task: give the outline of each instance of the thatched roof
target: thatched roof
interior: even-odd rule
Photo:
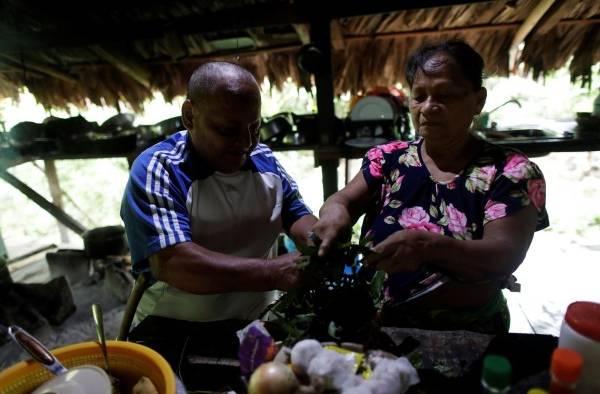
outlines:
[[[157,90],[168,100],[185,92],[186,82],[192,70],[208,58],[221,58],[238,61],[252,70],[260,80],[266,76],[277,86],[290,77],[299,84],[307,84],[310,78],[297,67],[296,56],[299,48],[309,41],[310,21],[319,16],[333,19],[331,27],[335,92],[356,91],[376,85],[387,85],[403,80],[403,66],[409,54],[425,42],[454,37],[464,38],[484,56],[489,75],[508,75],[511,44],[515,48],[515,36],[524,35],[525,48],[516,54],[516,61],[536,77],[563,66],[573,57],[570,67],[573,78],[590,79],[592,65],[600,61],[600,3],[596,0],[524,0],[471,2],[462,6],[467,1],[349,1],[335,11],[324,11],[321,4],[313,0],[162,1],[106,2],[88,6],[61,8],[54,2],[42,2],[9,0],[0,2],[0,97],[18,97],[19,90],[25,85],[45,107],[86,106],[86,99],[95,104],[115,106],[124,101],[136,109]],[[396,11],[392,6],[412,9]],[[458,5],[434,6],[441,3]]]

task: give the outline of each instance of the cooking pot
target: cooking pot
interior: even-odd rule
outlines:
[[[182,121],[181,116],[170,118],[162,121],[154,125],[160,134],[164,136],[168,136],[176,132],[184,130],[185,128]]]
[[[104,122],[100,126],[97,131],[97,132],[101,133],[116,134],[133,128],[133,123],[135,119],[135,115],[130,113],[120,113],[116,115],[111,117]]]
[[[26,146],[32,143],[34,140],[44,138],[45,136],[45,128],[43,124],[33,122],[25,121],[26,122],[21,122],[12,127],[9,132],[8,139],[9,143],[13,146],[19,148]]]
[[[281,113],[274,116],[262,124],[259,130],[261,141],[267,144],[277,142],[281,142],[285,136],[293,133],[293,128],[291,123],[289,119],[289,114],[285,113]]]
[[[119,225],[115,226],[111,226],[101,227],[86,231],[82,236],[84,241],[84,249],[87,256],[91,258],[104,258],[110,255],[120,255],[127,251],[127,241],[126,243],[124,228]]]
[[[62,140],[70,139],[85,133],[96,131],[99,125],[95,122],[89,122],[83,117],[80,115],[78,116],[64,119],[60,118],[52,117],[45,120],[45,133],[46,137]]]

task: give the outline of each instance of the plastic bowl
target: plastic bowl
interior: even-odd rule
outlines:
[[[143,376],[149,377],[159,393],[176,394],[176,386],[174,373],[165,359],[155,351],[145,346],[133,343],[120,341],[107,341],[110,369],[110,373],[119,379],[124,386],[131,387]],[[0,373],[0,394],[28,394],[45,382],[51,379],[53,375],[38,363],[32,360],[27,360],[18,363]],[[97,342],[84,342],[55,349],[52,353],[68,368],[85,365],[94,365],[100,367],[104,366],[101,348]]]
[[[82,393],[91,394],[112,394],[113,390],[110,377],[104,369],[94,366],[88,365],[86,366],[81,366],[69,369],[66,373],[56,376],[44,383],[33,391],[32,394],[48,394],[52,393],[69,394],[78,394]]]

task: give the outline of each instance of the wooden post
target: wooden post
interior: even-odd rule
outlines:
[[[315,19],[311,22],[310,35],[312,43],[321,51],[322,55],[320,66],[315,75],[316,94],[318,114],[317,115],[317,124],[319,135],[320,144],[323,146],[332,146],[336,141],[336,132],[335,125],[333,81],[331,51],[331,42],[330,19],[325,17]],[[339,163],[339,159],[333,159],[320,160],[320,164],[322,169],[323,191],[324,199],[326,199],[338,190],[338,177],[337,170]]]
[[[44,160],[44,170],[48,183],[52,201],[58,208],[64,210],[63,206],[62,197],[62,190],[61,190],[58,177],[54,160]],[[69,243],[69,238],[67,228],[59,222],[57,221],[59,231],[62,244],[63,243]]]

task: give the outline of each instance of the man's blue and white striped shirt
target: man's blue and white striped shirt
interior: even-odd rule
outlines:
[[[179,243],[192,241],[210,250],[236,256],[262,258],[268,257],[279,233],[290,228],[293,223],[310,212],[302,200],[296,184],[280,165],[267,145],[259,144],[241,170],[232,174],[216,173],[194,151],[187,131],[182,131],[147,149],[134,161],[122,203],[121,211],[131,251],[134,273],[149,272],[148,258],[160,250]],[[253,313],[267,301],[262,297],[254,302],[243,302],[238,298],[224,297],[241,293],[202,296],[192,295],[159,282],[147,291],[138,310],[138,320],[148,314],[198,321],[220,320],[224,318],[254,318]],[[232,307],[223,301],[236,302],[239,307]],[[173,305],[183,301],[185,306]],[[215,305],[215,296],[221,296]],[[168,294],[178,296],[170,299]]]

